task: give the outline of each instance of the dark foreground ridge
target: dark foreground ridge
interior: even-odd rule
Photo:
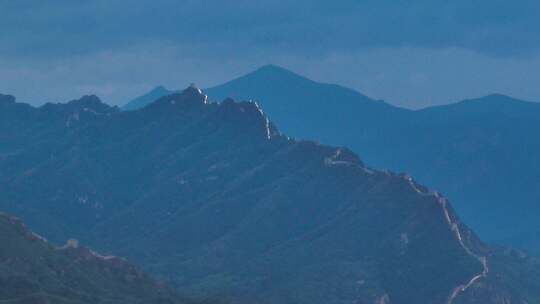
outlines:
[[[176,295],[165,287],[154,282],[135,267],[128,263],[123,259],[111,256],[102,256],[86,248],[77,246],[75,241],[71,241],[69,246],[58,248],[51,245],[46,240],[30,231],[19,219],[0,213],[0,303],[20,304],[53,303],[75,303],[80,304],[111,303],[162,303],[182,303]]]
[[[291,139],[281,134],[256,103],[227,100],[214,104],[198,89],[191,87],[182,92],[166,96],[139,110],[121,112],[98,103],[85,103],[84,107],[53,105],[37,108],[15,103],[3,105],[1,117],[6,126],[19,126],[9,132],[0,127],[0,152],[0,180],[4,186],[0,194],[0,208],[21,216],[39,231],[57,242],[73,236],[101,251],[128,257],[153,274],[171,283],[192,296],[225,296],[239,302],[276,303],[448,303],[532,303],[540,299],[536,260],[487,247],[457,218],[446,198],[423,187],[407,176],[374,170],[365,166],[351,150]]]

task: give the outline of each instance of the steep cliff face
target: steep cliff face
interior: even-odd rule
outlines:
[[[295,140],[280,134],[256,103],[227,101],[212,104],[199,89],[189,88],[183,92],[166,96],[140,110],[124,112],[95,103],[73,124],[65,124],[81,108],[57,105],[60,109],[26,108],[28,120],[19,132],[24,139],[17,145],[7,145],[1,149],[0,179],[5,186],[0,193],[0,207],[21,215],[40,231],[57,241],[75,237],[100,250],[129,258],[143,265],[145,269],[193,295],[225,295],[237,301],[254,301],[262,303],[460,303],[497,303],[510,292],[513,303],[534,299],[538,292],[524,292],[516,285],[491,278],[506,276],[505,270],[491,268],[493,251],[482,243],[458,218],[444,197],[421,186],[410,177],[375,170],[366,166],[349,149],[324,146],[313,142]]]

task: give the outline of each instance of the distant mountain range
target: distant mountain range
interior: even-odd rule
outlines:
[[[189,296],[222,296],[236,303],[359,303],[432,304],[483,303],[487,304],[534,303],[540,301],[540,264],[522,253],[486,246],[455,214],[449,203],[443,196],[420,185],[408,176],[375,170],[365,165],[351,150],[322,145],[309,141],[291,139],[280,133],[256,103],[227,100],[212,104],[200,90],[190,87],[182,92],[163,97],[140,110],[124,111],[103,104],[93,95],[63,104],[47,104],[38,108],[16,102],[12,96],[0,96],[0,208],[23,218],[36,230],[58,243],[70,238],[76,238],[100,251],[128,257],[154,275],[171,283]],[[393,108],[385,104],[366,100],[374,109]]]
[[[147,93],[132,100],[122,107],[122,110],[134,110],[142,108],[151,103],[164,96],[173,94],[178,92],[169,90],[162,86],[158,86],[153,89]]]
[[[72,240],[70,246],[60,247],[55,247],[38,235],[30,231],[19,219],[0,213],[0,303],[21,304],[45,304],[49,303],[70,304],[118,304],[149,303],[162,304],[187,303],[165,287],[154,282],[145,275],[141,271],[120,258],[102,256],[84,247],[78,247],[76,241]]]
[[[219,86],[206,90],[211,99],[218,101],[228,97],[240,100],[256,100],[283,132],[293,137],[314,139],[326,144],[347,146],[360,155],[364,161],[377,168],[383,168],[398,172],[407,172],[423,183],[442,192],[452,200],[460,217],[487,241],[522,247],[540,253],[540,137],[536,135],[540,129],[540,104],[522,101],[501,95],[492,95],[448,105],[428,108],[415,111],[396,107],[384,102],[371,99],[353,90],[336,85],[318,83],[276,66],[265,66],[254,72]],[[128,108],[141,107],[145,104],[128,103]]]

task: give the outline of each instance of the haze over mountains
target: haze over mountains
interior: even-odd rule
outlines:
[[[520,247],[540,253],[540,227],[538,203],[540,199],[540,139],[533,134],[540,124],[540,104],[518,100],[502,95],[492,95],[477,99],[467,100],[453,104],[414,111],[396,107],[382,101],[374,100],[355,91],[336,85],[318,83],[276,66],[266,66],[254,72],[219,86],[206,90],[211,99],[219,101],[227,97],[243,100],[256,100],[282,131],[291,136],[318,140],[323,143],[350,147],[373,167],[408,173],[429,186],[442,192],[450,198],[462,219],[486,240]],[[129,107],[138,107],[132,103]]]
[[[23,218],[35,229],[57,243],[74,237],[100,251],[128,257],[158,278],[165,279],[180,290],[194,296],[225,295],[236,302],[279,303],[484,303],[534,303],[540,299],[537,261],[521,253],[487,246],[459,220],[445,197],[418,184],[411,177],[371,169],[347,148],[335,148],[308,141],[291,139],[280,133],[256,103],[228,100],[212,104],[201,91],[192,87],[182,92],[164,97],[140,110],[124,111],[106,105],[93,95],[63,104],[47,104],[38,108],[16,102],[12,96],[0,95],[0,180],[3,186],[0,196],[0,208]]]
[[[128,103],[121,108],[124,110],[134,110],[142,108],[146,106],[160,98],[164,96],[172,94],[178,91],[171,91],[162,86],[158,86],[142,96],[136,98]]]
[[[238,0],[138,0],[132,1],[0,0],[0,304],[540,304],[540,42],[540,0],[412,0],[408,1]]]

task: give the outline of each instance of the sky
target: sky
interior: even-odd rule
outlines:
[[[494,93],[500,93],[531,101],[540,101],[540,1],[536,0],[349,0],[333,1],[281,0],[154,0],[150,1],[102,0],[0,0],[0,92],[13,94],[21,101],[37,105],[47,102],[63,102],[88,94],[96,94],[109,104],[122,104],[158,85],[177,89],[195,83],[201,87],[210,87],[247,73],[265,64],[276,64],[318,81],[336,83],[353,88],[371,97],[409,108],[417,108],[448,103]]]

